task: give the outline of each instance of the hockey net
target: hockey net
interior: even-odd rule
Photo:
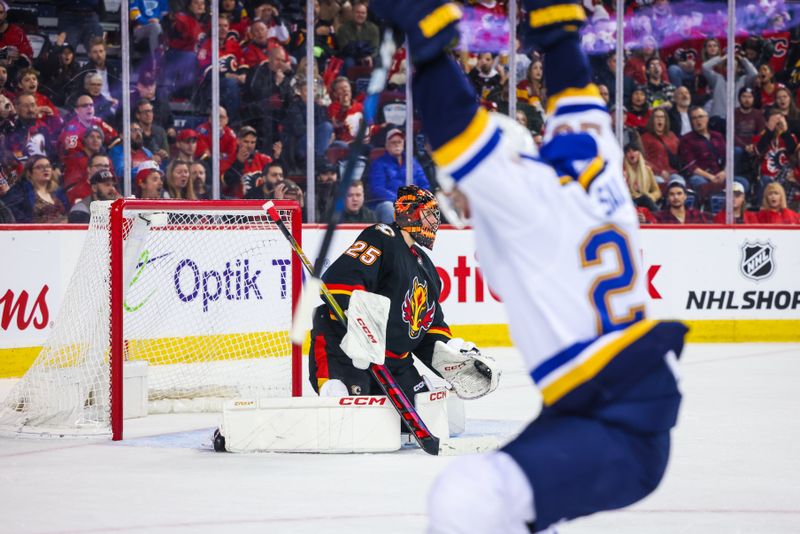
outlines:
[[[285,396],[301,395],[301,350],[289,341],[293,304],[300,287],[300,267],[288,243],[257,201],[168,201],[119,200],[114,203],[94,202],[87,237],[51,333],[35,362],[0,406],[0,429],[40,435],[111,434],[114,440],[122,437],[123,362],[146,362],[149,411],[204,411],[221,409],[222,401],[233,397]],[[301,228],[300,211],[294,202],[275,201],[284,222],[299,241]]]

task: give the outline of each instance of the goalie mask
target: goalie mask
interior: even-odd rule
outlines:
[[[395,203],[395,219],[397,226],[410,234],[417,244],[432,250],[438,228],[441,222],[440,212],[437,200],[431,192],[414,185],[399,187],[398,192],[398,197]]]

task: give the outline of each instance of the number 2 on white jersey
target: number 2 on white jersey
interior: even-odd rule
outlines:
[[[621,329],[645,318],[645,306],[631,306],[624,315],[618,317],[614,313],[610,302],[611,298],[631,291],[635,286],[637,278],[637,270],[627,236],[623,231],[614,225],[609,224],[595,229],[589,233],[582,243],[580,248],[582,267],[587,268],[603,265],[603,251],[610,248],[615,254],[616,270],[596,276],[589,290],[589,299],[595,310],[598,336]]]

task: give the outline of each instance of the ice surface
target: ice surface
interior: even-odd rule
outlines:
[[[213,453],[210,438],[219,416],[206,414],[152,416],[126,422],[126,441],[16,439],[0,438],[0,533],[222,533],[413,533],[425,531],[425,488],[453,457],[430,457],[418,450],[405,449],[396,453],[349,455],[278,454],[237,455]],[[800,364],[800,345],[742,344],[738,345],[692,345],[687,348],[682,367],[685,401],[675,439],[671,463],[662,486],[649,498],[626,510],[595,515],[558,528],[560,534],[599,533],[800,533]],[[488,349],[484,352],[497,356],[506,371],[497,393],[467,404],[468,433],[513,434],[538,412],[538,398],[513,349]],[[10,387],[12,381],[0,381],[0,399]]]

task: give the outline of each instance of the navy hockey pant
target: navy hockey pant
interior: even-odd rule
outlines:
[[[661,364],[612,402],[586,413],[559,413],[555,408],[548,408],[515,439],[503,448],[523,469],[533,489],[536,530],[541,530],[561,520],[584,516],[600,511],[621,508],[636,502],[652,492],[658,485],[666,468],[670,449],[669,431],[651,431],[660,425],[656,418],[670,426],[675,420],[680,403],[680,396],[674,376],[666,364]]]

